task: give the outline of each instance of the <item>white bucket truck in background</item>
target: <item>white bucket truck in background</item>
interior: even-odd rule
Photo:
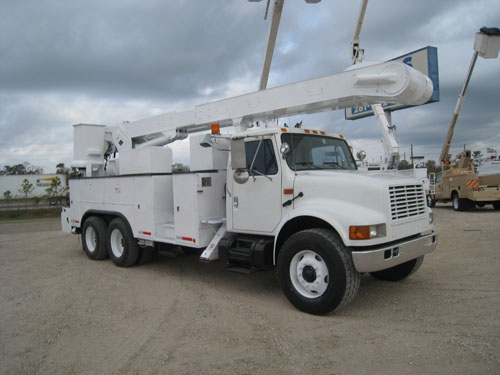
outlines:
[[[431,211],[426,205],[424,188],[419,180],[390,173],[368,174],[358,171],[348,143],[342,136],[326,134],[322,131],[276,126],[276,118],[342,108],[367,103],[398,102],[417,105],[426,102],[432,91],[432,82],[422,74],[399,62],[388,62],[213,102],[180,112],[173,112],[147,119],[114,126],[74,124],[74,160],[72,164],[80,176],[70,180],[70,207],[63,208],[61,220],[64,232],[81,234],[83,248],[89,258],[96,260],[110,257],[117,266],[127,267],[136,264],[144,252],[154,249],[200,248],[202,261],[209,262],[221,258],[241,269],[264,269],[276,267],[282,289],[289,301],[302,311],[314,314],[326,314],[349,303],[356,296],[360,283],[360,273],[369,272],[375,277],[387,280],[401,280],[419,269],[425,255],[436,248],[437,235],[433,228]],[[212,128],[212,134],[190,136],[190,172],[172,174],[172,152],[167,143]],[[234,127],[234,133],[220,134],[220,127]]]

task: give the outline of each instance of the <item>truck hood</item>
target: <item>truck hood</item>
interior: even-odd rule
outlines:
[[[379,222],[390,222],[392,217],[391,208],[390,187],[411,187],[416,185],[421,186],[421,182],[417,179],[392,172],[369,172],[334,170],[297,171],[294,186],[295,195],[302,192],[304,197],[295,201],[294,208],[299,209],[304,209],[315,202],[324,202],[315,204],[319,207],[327,206],[329,211],[340,213],[347,213],[358,218],[359,224],[375,224]]]
[[[293,201],[293,214],[299,216],[314,216],[326,221],[337,231],[347,246],[370,246],[411,236],[432,229],[428,216],[422,184],[418,179],[395,172],[378,171],[368,172],[336,170],[312,170],[296,172],[294,187],[294,193],[296,197],[302,192],[300,198]],[[349,225],[376,225],[386,223],[386,236],[363,241],[349,240]]]
[[[348,181],[355,180],[356,185],[361,184],[373,185],[374,183],[376,186],[387,187],[397,185],[403,185],[422,184],[419,180],[414,177],[391,171],[373,171],[337,170],[310,170],[306,171],[297,171],[297,181],[308,180],[315,180],[320,177],[322,181],[330,180],[332,181],[342,181],[344,184],[346,180]]]

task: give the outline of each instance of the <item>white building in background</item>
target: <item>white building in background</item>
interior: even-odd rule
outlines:
[[[24,198],[24,193],[20,192],[22,183],[26,179],[33,185],[34,189],[28,197],[34,197],[36,196],[41,197],[47,195],[46,189],[50,187],[53,180],[59,177],[62,186],[67,186],[67,179],[66,175],[60,174],[42,174],[40,175],[29,174],[25,175],[0,175],[0,199],[4,200],[4,194],[6,191],[10,191],[13,198]]]

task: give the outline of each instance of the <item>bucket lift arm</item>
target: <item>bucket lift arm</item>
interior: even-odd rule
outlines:
[[[214,123],[219,123],[220,127],[237,126],[245,127],[256,121],[267,121],[287,116],[345,108],[358,105],[393,102],[416,105],[426,102],[432,93],[432,82],[423,74],[402,63],[393,61],[366,67],[355,68],[344,72],[254,92],[197,106],[183,111],[171,112],[150,118],[133,122],[126,122],[120,125],[106,127],[105,140],[118,151],[154,145],[159,146],[167,144],[176,139],[187,137],[188,133],[206,130]]]
[[[400,160],[399,147],[395,137],[395,133],[396,127],[391,124],[391,113],[385,113],[381,104],[373,104],[372,107],[378,125],[382,133],[382,141],[384,148],[384,159],[382,169],[397,169]],[[362,0],[355,29],[351,43],[351,57],[354,65],[363,61],[364,51],[360,46],[360,35],[368,2],[368,0]]]
[[[474,50],[465,81],[455,107],[442,150],[440,156],[440,161],[442,166],[449,162],[448,156],[455,126],[463,103],[465,95],[478,55],[484,58],[496,58],[499,52],[500,36],[500,32],[499,28],[489,28],[483,27],[476,35],[474,45]]]

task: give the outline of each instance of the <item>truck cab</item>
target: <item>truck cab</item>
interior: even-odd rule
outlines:
[[[315,313],[324,313],[351,301],[359,287],[359,273],[370,272],[376,277],[389,280],[401,280],[417,270],[425,255],[436,247],[437,237],[432,224],[432,213],[426,204],[424,187],[420,181],[392,172],[371,173],[358,171],[348,143],[341,135],[328,135],[322,131],[294,128],[274,128],[247,131],[233,136],[227,176],[226,212],[227,216],[227,235],[221,242],[221,252],[233,265],[260,268],[277,266],[280,281],[284,292],[292,303],[300,309]],[[341,287],[334,293],[333,276]]]

